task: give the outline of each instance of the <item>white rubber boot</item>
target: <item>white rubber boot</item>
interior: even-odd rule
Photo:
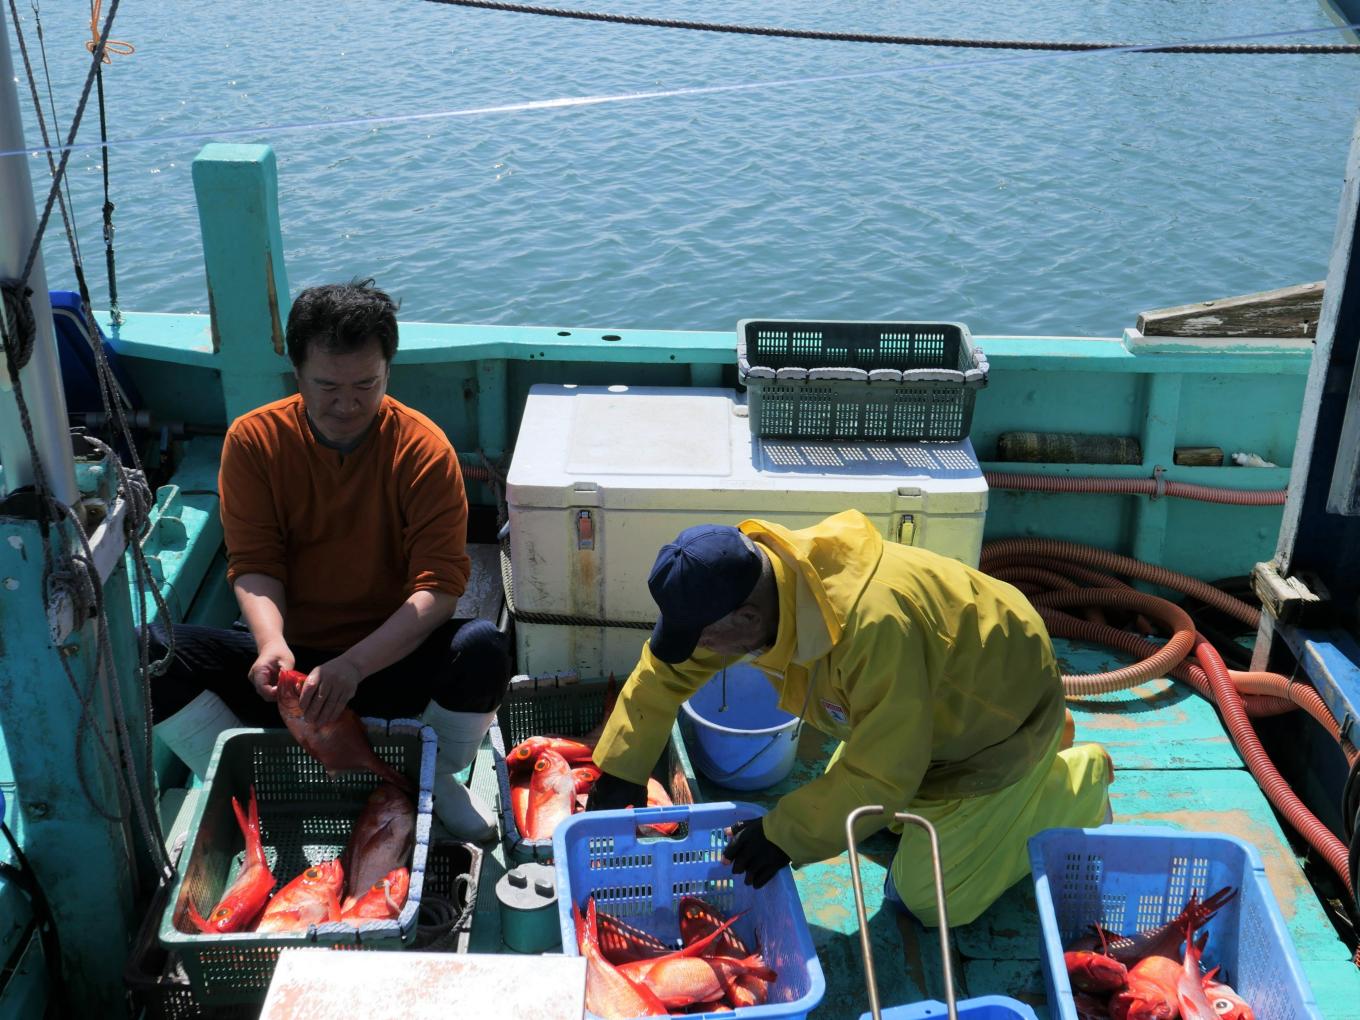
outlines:
[[[436,774],[433,791],[435,816],[455,839],[479,843],[495,840],[498,831],[495,813],[455,777],[456,773],[467,767],[473,760],[495,716],[496,712],[476,713],[450,711],[431,700],[421,720],[435,731],[437,738]]]
[[[240,727],[242,723],[220,697],[211,691],[203,691],[182,709],[154,726],[153,731],[190,769],[200,779],[204,778],[209,767],[218,737],[224,730]]]

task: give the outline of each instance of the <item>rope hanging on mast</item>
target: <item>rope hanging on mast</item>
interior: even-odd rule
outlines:
[[[111,63],[111,54],[126,56],[135,53],[134,45],[120,40],[106,40],[100,64],[96,70],[96,83],[98,100],[101,144],[101,161],[104,196],[102,209],[106,264],[110,301],[110,317],[115,328],[122,325],[123,319],[118,300],[115,263],[113,213],[115,207],[110,198],[107,121],[102,66]],[[91,16],[90,27],[92,39],[85,42],[86,49],[93,54],[98,46],[100,37],[99,20],[102,0],[91,0]],[[88,309],[88,297],[82,289],[82,296]]]
[[[32,460],[37,513],[42,526],[46,591],[64,590],[84,618],[97,617],[96,648],[88,689],[83,691],[66,656],[59,656],[67,680],[81,708],[75,741],[75,767],[83,792],[96,813],[108,821],[124,823],[135,816],[164,883],[173,880],[175,871],[167,853],[159,817],[146,794],[153,789],[150,713],[141,722],[146,776],[125,775],[134,760],[131,729],[112,675],[116,666],[102,584],[93,566],[94,556],[81,514],[54,497],[48,489],[24,394],[18,359],[24,345],[25,323],[33,320],[28,282],[38,257],[53,205],[59,200],[69,158],[90,93],[109,52],[132,53],[130,45],[116,41],[111,48],[108,37],[120,0],[113,0],[101,31],[98,27],[99,0],[91,0],[96,40],[85,45],[93,58],[59,163],[49,162],[53,180],[19,280],[3,282],[5,300],[0,307],[0,334],[16,403]],[[73,230],[66,222],[86,322],[90,332],[106,419],[117,426],[128,446],[135,468],[129,472],[111,447],[90,436],[84,440],[115,468],[119,495],[126,503],[127,548],[135,565],[137,606],[133,609],[142,624],[139,677],[145,699],[151,675],[163,670],[174,648],[160,662],[150,663],[146,632],[146,591],[163,617],[170,614],[147,562],[140,540],[149,527],[153,501],[93,314]],[[83,762],[87,737],[92,736],[110,767],[118,788],[118,810],[109,811],[87,785]],[[9,1],[39,121],[47,135],[33,70],[25,49],[15,0]],[[97,705],[111,706],[115,748],[110,746],[100,726],[95,725]],[[77,538],[79,551],[67,550],[67,529]],[[111,210],[106,191],[106,225]],[[60,562],[53,546],[61,543]]]

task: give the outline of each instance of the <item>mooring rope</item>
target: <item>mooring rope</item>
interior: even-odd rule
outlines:
[[[1241,44],[1195,43],[1144,44],[1125,42],[999,40],[877,34],[701,22],[550,7],[490,0],[427,0],[442,5],[628,25],[759,36],[906,46],[1078,52],[1105,50],[1126,50],[1131,52],[1230,55],[1297,54],[1360,54],[1360,44]],[[1294,32],[1271,33],[1288,36]]]

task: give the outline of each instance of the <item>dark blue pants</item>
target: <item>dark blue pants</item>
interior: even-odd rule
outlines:
[[[364,679],[350,705],[359,715],[387,718],[419,717],[431,699],[450,711],[487,713],[498,707],[508,685],[511,669],[506,640],[488,620],[452,620],[438,627],[415,651],[396,663]],[[246,726],[279,727],[278,706],[260,699],[247,675],[258,654],[255,642],[249,631],[176,624],[173,629],[175,654],[166,673],[153,679],[151,693],[153,717],[157,722],[171,717],[206,689],[219,695]],[[295,656],[295,668],[305,674],[341,652],[290,646]],[[159,625],[150,629],[152,657],[164,656],[166,633]]]

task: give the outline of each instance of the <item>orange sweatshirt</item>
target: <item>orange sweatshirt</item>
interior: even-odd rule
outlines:
[[[285,587],[284,634],[288,643],[342,652],[375,630],[416,590],[434,590],[461,596],[471,571],[466,548],[467,500],[457,456],[443,432],[429,419],[388,396],[382,402],[375,422],[357,450],[344,455],[315,441],[298,394],[248,412],[233,422],[226,436],[220,464],[219,489],[230,580],[254,572],[281,579]]]

